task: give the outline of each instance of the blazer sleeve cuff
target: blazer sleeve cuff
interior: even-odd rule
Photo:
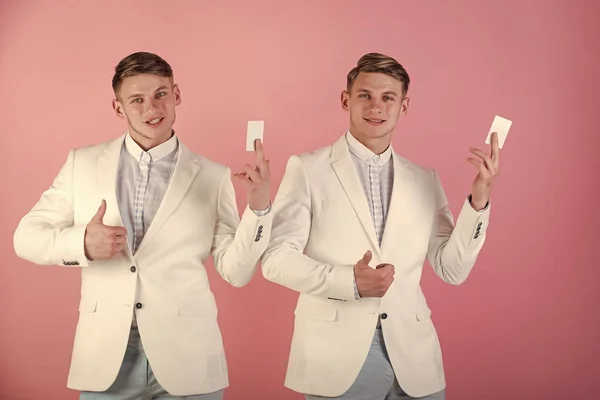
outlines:
[[[59,243],[57,251],[58,263],[64,266],[70,266],[85,267],[90,265],[91,261],[85,256],[84,243],[84,239],[87,226],[85,225],[80,225],[69,228],[63,231],[60,235],[60,240],[56,242]]]
[[[269,212],[271,207],[262,215],[257,215],[256,211],[252,209],[247,205],[240,222],[239,232],[252,232],[252,244],[259,244],[264,251],[269,243],[273,217],[273,213]]]
[[[328,292],[330,298],[342,300],[351,301],[360,299],[355,281],[354,270],[352,266],[338,266],[333,268],[331,273],[336,275],[331,277],[330,286]]]
[[[461,211],[457,219],[457,230],[467,232],[469,232],[470,237],[469,242],[470,245],[477,245],[482,242],[485,236],[485,233],[489,224],[491,204],[491,198],[483,210],[476,211],[472,206],[468,196],[464,203]]]

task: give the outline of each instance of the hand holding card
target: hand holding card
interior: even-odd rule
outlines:
[[[492,187],[499,171],[499,157],[500,149],[506,138],[512,122],[502,117],[496,116],[488,134],[486,142],[491,148],[491,152],[487,153],[475,148],[470,148],[470,152],[478,157],[469,157],[468,161],[478,169],[478,173],[473,182],[473,188],[471,194],[471,204],[474,209],[478,211],[483,210],[488,204]]]
[[[495,116],[487,137],[485,143],[489,145],[491,142],[491,136],[494,131],[498,134],[499,146],[500,150],[503,146],[513,121],[507,119],[500,116]]]
[[[262,143],[264,121],[249,121],[248,124],[246,150],[255,152],[255,165],[246,164],[242,172],[234,174],[234,180],[245,186],[248,200],[248,204],[251,209],[257,211],[262,211],[266,209],[270,206],[270,162],[266,157]]]

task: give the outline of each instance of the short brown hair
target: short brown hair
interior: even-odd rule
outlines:
[[[136,52],[122,59],[115,68],[115,72],[112,81],[113,90],[116,94],[125,78],[142,74],[153,74],[164,77],[173,77],[173,72],[171,66],[162,58],[155,54],[147,52]]]
[[[362,56],[358,61],[356,66],[347,74],[347,90],[350,91],[356,78],[360,72],[371,73],[382,73],[392,77],[402,82],[403,86],[403,95],[405,95],[408,91],[410,83],[410,78],[404,67],[393,58],[380,53],[369,53]]]

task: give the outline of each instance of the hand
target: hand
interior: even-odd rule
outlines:
[[[373,254],[368,250],[360,261],[355,264],[354,269],[355,278],[358,291],[361,297],[382,297],[387,291],[394,279],[395,270],[393,265],[389,264],[380,264],[374,269],[368,266]]]
[[[270,202],[270,162],[265,159],[263,146],[260,139],[255,139],[255,145],[256,167],[253,167],[247,164],[242,173],[234,174],[234,179],[238,181],[245,186],[247,192],[248,204],[251,209],[256,211],[268,209]]]
[[[469,157],[468,161],[477,167],[479,171],[473,183],[473,188],[471,198],[471,204],[474,209],[479,211],[485,208],[488,203],[492,186],[499,171],[499,151],[498,136],[495,131],[491,137],[491,154],[484,153],[480,150],[472,148],[469,150],[480,158]]]
[[[127,232],[124,227],[114,226],[108,226],[103,224],[103,220],[106,210],[106,201],[102,200],[101,205],[86,227],[84,242],[85,256],[91,261],[101,259],[110,259],[118,252],[124,249],[126,242],[126,236]]]

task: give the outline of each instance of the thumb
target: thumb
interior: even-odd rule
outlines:
[[[92,217],[92,221],[95,222],[99,223],[103,223],[103,218],[105,214],[106,210],[106,201],[103,199],[100,206],[97,211],[95,215]]]
[[[368,265],[372,258],[372,254],[371,251],[368,250],[359,261],[359,266],[365,268],[363,267],[368,267]]]
[[[248,183],[249,182],[247,176],[243,173],[237,173],[233,174],[233,181],[246,186]]]

